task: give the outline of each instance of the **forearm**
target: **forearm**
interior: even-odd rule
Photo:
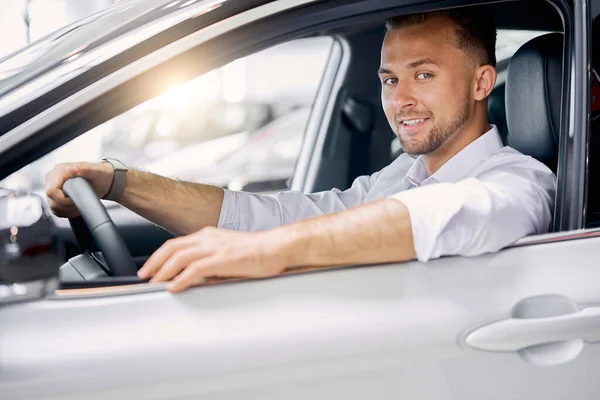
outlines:
[[[175,180],[140,170],[130,169],[127,175],[127,185],[119,203],[147,219],[176,234],[189,234],[207,226],[217,226],[223,199],[223,189],[213,186]]]
[[[409,214],[403,203],[392,199],[385,199],[333,214],[322,216],[260,232],[235,232],[225,229],[203,229],[193,234],[175,239],[155,252],[137,274],[143,279],[152,278],[151,282],[159,282],[174,279],[167,289],[174,293],[211,278],[251,277],[262,278],[280,274],[287,268],[297,266],[326,266],[403,261],[415,258]]]
[[[266,232],[281,250],[281,255],[286,258],[286,265],[303,266],[320,266],[403,261],[415,258],[415,254],[409,212],[401,202],[391,199],[384,199],[365,204],[342,212],[315,218],[280,227]]]

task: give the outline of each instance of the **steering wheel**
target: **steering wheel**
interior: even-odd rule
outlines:
[[[66,181],[63,185],[62,190],[73,202],[80,213],[80,217],[70,218],[69,222],[74,233],[81,251],[90,252],[92,239],[102,253],[108,265],[109,272],[113,276],[137,276],[137,268],[121,236],[118,232],[113,222],[91,186],[84,178],[74,177]]]

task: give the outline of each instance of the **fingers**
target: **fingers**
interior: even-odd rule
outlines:
[[[171,280],[166,289],[172,293],[178,293],[183,291],[192,286],[201,284],[208,278],[227,278],[248,277],[259,278],[273,276],[280,272],[275,272],[256,271],[251,268],[247,268],[249,263],[237,261],[216,256],[209,256],[193,262],[186,267],[176,276]]]
[[[191,264],[171,281],[167,287],[168,291],[175,294],[183,291],[192,286],[200,284],[204,282],[206,278],[213,276],[218,276],[218,268],[211,264],[210,260],[206,259],[197,261]]]
[[[138,277],[142,279],[148,279],[154,277],[155,275],[172,256],[178,251],[189,246],[194,243],[194,239],[190,235],[168,240],[158,249],[152,255],[138,271]],[[170,268],[176,269],[176,264]]]
[[[172,281],[166,288],[172,293],[178,293],[192,286],[201,284],[208,278],[234,278],[241,277],[264,278],[276,275],[282,272],[283,268],[276,271],[271,271],[261,270],[252,266],[252,262],[243,261],[210,255],[188,264],[178,271],[178,275],[171,277]]]
[[[62,187],[65,181],[80,174],[80,170],[77,166],[70,164],[59,164],[45,175],[45,191],[48,198],[51,211],[59,217],[73,217],[79,214],[72,201],[66,196],[62,190]]]
[[[203,282],[207,277],[252,277],[257,278],[277,275],[287,267],[278,255],[264,238],[255,233],[244,233],[206,228],[193,234],[168,241],[155,252],[138,272],[138,276],[143,279],[153,278],[150,282],[158,282],[172,280],[168,287],[169,291],[176,293]]]
[[[205,254],[202,248],[197,246],[185,248],[174,253],[155,274],[151,281],[152,282],[158,282],[170,280],[179,274],[183,270],[189,267],[194,262],[202,259]]]
[[[72,217],[80,215],[73,203],[64,193],[62,189],[64,182],[71,178],[79,176],[85,178],[94,188],[97,194],[100,192],[106,192],[112,180],[111,171],[104,166],[98,164],[86,162],[80,162],[76,163],[66,163],[58,164],[45,175],[45,191],[48,198],[51,211],[56,215],[60,217]]]
[[[58,164],[51,170],[46,173],[45,178],[45,188],[48,195],[52,194],[56,189],[61,189],[65,181],[73,177],[79,176],[81,173],[81,167],[74,163],[64,163],[62,164]]]

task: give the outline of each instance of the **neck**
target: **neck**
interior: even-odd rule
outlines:
[[[429,177],[436,172],[449,160],[471,143],[491,129],[490,125],[487,118],[478,118],[480,119],[471,118],[460,127],[457,132],[449,138],[437,149],[431,153],[422,155],[427,171]]]

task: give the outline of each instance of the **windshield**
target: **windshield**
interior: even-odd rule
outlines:
[[[133,30],[145,23],[141,17],[148,14],[152,11],[160,15],[165,14],[178,7],[165,7],[180,2],[169,0],[131,0],[118,3],[108,9],[71,24],[56,31],[1,59],[0,60],[0,97],[49,70],[80,57],[87,52],[111,40],[117,31],[129,24],[128,30]]]
[[[64,59],[68,58],[68,54],[74,52],[92,38],[86,35],[81,29],[84,25],[90,24],[105,16],[108,11],[104,11],[59,29],[52,33],[0,59],[0,95],[4,94],[25,82],[32,77],[49,67],[57,64]],[[52,51],[61,47],[59,52]],[[123,4],[117,7],[123,8]]]
[[[0,59],[0,92],[5,92],[6,88],[10,86],[11,78],[23,71],[25,67],[33,63],[40,58],[58,41],[63,37],[76,30],[79,27],[77,26],[66,29],[62,29],[48,36],[25,47],[14,53]]]

